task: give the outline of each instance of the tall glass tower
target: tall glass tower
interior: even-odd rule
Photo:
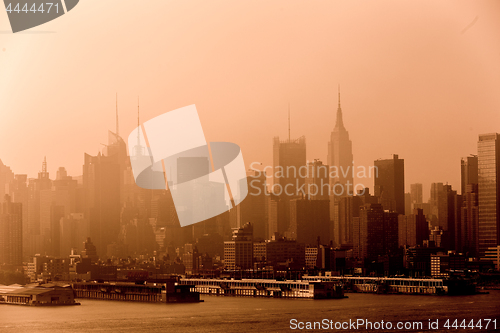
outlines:
[[[483,256],[489,247],[495,247],[500,244],[500,148],[500,133],[491,133],[489,134],[483,134],[479,135],[478,148],[478,195],[479,217],[478,229],[479,255]]]

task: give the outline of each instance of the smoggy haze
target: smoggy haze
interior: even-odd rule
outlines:
[[[196,104],[208,141],[228,141],[240,144],[246,164],[256,161],[272,166],[272,140],[273,136],[287,137],[287,108],[291,106],[291,137],[306,136],[308,161],[317,157],[326,163],[327,143],[335,122],[337,86],[340,82],[344,123],[353,141],[354,164],[370,166],[377,158],[388,158],[394,153],[405,159],[405,180],[407,192],[411,183],[424,183],[424,198],[428,195],[430,182],[449,182],[457,190],[460,184],[460,158],[477,152],[478,133],[499,132],[500,126],[500,3],[496,1],[414,1],[233,1],[108,1],[86,0],[64,17],[23,33],[12,34],[5,11],[0,10],[0,159],[15,172],[35,177],[46,154],[51,178],[59,166],[65,166],[71,176],[82,174],[83,153],[96,154],[107,141],[107,130],[115,127],[115,95],[117,91],[121,134],[125,138],[136,125],[137,98],[140,94],[141,119],[145,120],[186,105]]]

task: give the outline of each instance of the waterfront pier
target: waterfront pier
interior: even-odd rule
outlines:
[[[225,296],[240,296],[263,297],[286,298],[304,298],[321,299],[344,298],[342,286],[337,281],[319,281],[287,280],[283,281],[263,279],[243,279],[239,280],[190,278],[181,278],[179,284],[189,285],[193,285],[196,291],[202,294]]]
[[[373,293],[394,294],[406,294],[435,295],[456,294],[462,291],[468,294],[474,294],[475,286],[465,280],[460,283],[450,283],[456,280],[450,280],[431,278],[413,278],[391,277],[372,277],[350,276],[303,276],[302,279],[308,281],[317,281],[330,282],[334,281],[341,284],[346,291],[353,292]]]
[[[72,284],[77,298],[83,298],[104,300],[129,301],[159,303],[178,303],[201,302],[199,293],[194,290],[194,286],[185,284],[183,285],[171,281],[164,283],[139,283],[141,284],[126,282],[80,282]]]

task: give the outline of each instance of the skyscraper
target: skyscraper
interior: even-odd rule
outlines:
[[[338,105],[336,115],[336,121],[335,126],[330,135],[330,141],[328,142],[327,161],[330,170],[329,177],[330,192],[329,195],[329,212],[331,224],[332,237],[335,246],[340,246],[341,236],[335,232],[340,232],[340,213],[339,204],[341,197],[346,196],[348,191],[349,184],[353,185],[353,164],[352,143],[349,138],[349,134],[344,125],[340,97],[340,87],[339,85],[338,98]]]
[[[408,215],[409,215],[412,210],[412,204],[411,193],[406,193],[404,194],[405,202],[405,214]]]
[[[239,228],[234,228],[233,231],[232,240],[224,242],[224,265],[226,269],[233,270],[241,269],[241,270],[253,268],[253,227],[250,222]]]
[[[44,232],[47,237],[43,238],[42,217],[42,213],[48,217],[45,222],[46,225],[50,225],[50,207],[48,213],[45,209],[47,206],[43,204],[41,193],[44,191],[50,190],[52,186],[52,181],[49,177],[46,158],[44,158],[42,165],[42,171],[38,173],[38,178],[28,180],[27,207],[27,219],[25,219],[25,223],[26,229],[24,233],[25,234],[24,251],[26,255],[33,255],[37,253],[45,253],[48,248],[47,238],[48,240],[48,233]],[[50,200],[43,200],[48,205],[50,205]]]
[[[184,242],[194,243],[196,239],[206,234],[211,234],[217,231],[217,219],[215,215],[208,219],[205,216],[210,216],[215,207],[219,207],[214,211],[224,212],[227,208],[227,203],[225,199],[225,190],[226,186],[224,183],[212,182],[211,183],[209,173],[211,169],[209,157],[204,156],[188,157],[178,157],[176,161],[176,178],[173,192],[177,191],[175,208],[180,220],[184,219],[203,221],[183,228]],[[179,189],[181,183],[192,181],[192,186]],[[210,195],[211,201],[207,202],[205,195]],[[203,216],[204,220],[199,219]]]
[[[288,229],[290,222],[290,201],[299,195],[298,191],[305,183],[305,178],[300,175],[300,170],[306,168],[306,143],[304,135],[298,139],[292,140],[289,135],[288,140],[280,141],[279,137],[275,137],[273,143],[273,183],[272,192],[277,195],[270,197],[276,201],[276,214],[277,230],[273,230],[282,233]],[[271,202],[270,205],[274,206]]]
[[[369,259],[373,260],[382,255],[388,255],[396,253],[399,241],[398,220],[398,214],[394,212],[385,212],[381,204],[366,204],[360,208],[359,217],[354,218],[353,227],[353,256],[362,259]]]
[[[267,223],[268,217],[267,209],[266,182],[266,173],[258,170],[247,170],[247,177],[240,181],[247,182],[248,194],[244,201],[235,207],[236,211],[236,224],[239,228],[249,222],[251,222],[253,226],[253,235],[256,240],[263,240],[268,238],[268,227]]]
[[[58,241],[59,237],[59,219],[71,213],[77,212],[76,207],[76,196],[77,180],[73,180],[72,177],[68,176],[65,168],[61,167],[58,171],[56,180],[51,181],[52,185],[49,189],[40,190],[40,226],[44,253],[49,255],[58,256],[60,246]],[[55,208],[57,213],[53,212]]]
[[[273,139],[273,167],[274,171],[273,176],[273,192],[277,194],[281,197],[289,197],[288,200],[297,195],[297,191],[305,182],[305,178],[300,176],[299,172],[301,169],[306,167],[306,144],[305,137],[303,136],[294,140],[289,138],[281,142],[278,136]]]
[[[443,183],[431,183],[430,196],[429,205],[430,203],[430,219],[433,226],[444,226],[447,219],[446,212],[447,214],[446,207],[446,194],[444,190],[444,186]]]
[[[461,235],[459,251],[467,252],[471,256],[477,256],[479,252],[478,247],[478,221],[479,217],[478,208],[478,184],[469,184],[466,188],[466,192],[462,195],[463,199],[461,215]]]
[[[467,185],[472,184],[478,184],[478,159],[477,155],[470,155],[472,156],[465,157],[461,159],[461,195],[465,194],[466,192]]]
[[[478,187],[479,219],[478,241],[479,243],[479,255],[483,256],[489,247],[495,247],[500,244],[500,133],[491,133],[489,134],[483,134],[479,135],[478,148]]]
[[[99,153],[97,156],[84,155],[83,178],[83,184],[85,191],[85,216],[89,221],[89,234],[94,242],[98,252],[102,257],[106,257],[107,246],[116,241],[120,230],[120,176],[119,172],[120,168],[115,158],[111,156],[104,156]]]
[[[334,184],[339,183],[345,186],[348,181],[352,184],[353,180],[352,173],[353,154],[352,153],[352,143],[349,138],[349,134],[343,123],[343,118],[340,100],[340,89],[339,87],[338,98],[338,106],[336,116],[336,124],[330,136],[330,140],[328,144],[327,164],[333,169],[338,171],[337,174],[330,178],[330,184],[333,188]]]
[[[353,224],[354,218],[359,217],[359,212],[360,208],[363,204],[363,200],[361,196],[347,196],[340,199],[336,205],[338,208],[338,224],[336,220],[332,225],[331,233],[334,232],[332,237],[334,242],[337,246],[341,246],[345,245],[350,246],[353,242]]]
[[[411,201],[412,205],[415,204],[422,204],[423,202],[423,187],[421,183],[414,183],[416,184],[411,184],[410,187]]]
[[[384,212],[382,206],[379,204],[368,204],[360,208],[360,215],[358,218],[354,218],[353,247],[353,253],[356,258],[371,258],[376,259],[378,255],[384,255],[384,249],[383,237],[384,227]]]
[[[424,240],[427,240],[429,237],[429,230],[427,222],[422,209],[415,208],[405,216],[403,215],[399,215],[398,218],[399,246],[407,246],[412,247],[417,245],[422,246]]]
[[[330,242],[329,225],[329,204],[328,200],[293,199],[290,203],[290,223],[288,231],[285,234],[287,238],[297,240],[298,242],[310,245],[316,245],[319,237],[321,243],[326,244]]]
[[[13,202],[20,203],[22,204],[22,216],[23,224],[22,228],[23,232],[23,258],[27,257],[33,253],[28,252],[28,247],[26,246],[29,242],[29,238],[30,232],[28,225],[28,201],[29,195],[27,183],[27,175],[16,174],[14,180],[10,183],[9,187],[9,191]]]
[[[5,194],[3,202],[0,205],[0,265],[4,264],[9,265],[18,266],[22,265],[22,204],[11,202],[11,197]]]
[[[2,202],[6,193],[5,190],[7,184],[14,179],[14,175],[10,168],[10,167],[4,165],[2,161],[0,159],[0,202]]]
[[[305,180],[305,191],[308,196],[311,200],[329,200],[329,171],[328,166],[323,164],[322,161],[316,159],[314,162],[309,162],[307,165],[307,176]]]
[[[461,231],[461,224],[456,222],[461,221],[461,211],[462,199],[461,195],[457,195],[457,191],[452,190],[452,186],[447,184],[443,186],[445,194],[445,204],[446,209],[445,218],[444,225],[440,225],[444,231],[443,236],[443,242],[442,246],[450,250],[455,250],[456,239],[455,238],[458,230],[459,235]]]
[[[352,143],[349,138],[349,134],[343,123],[343,118],[340,100],[340,88],[339,86],[338,99],[338,106],[336,116],[336,124],[330,136],[330,140],[328,144],[327,163],[331,170],[329,182],[330,182],[330,218],[333,222],[337,218],[335,214],[338,210],[334,209],[335,199],[338,193],[341,196],[345,196],[348,189],[348,182],[352,187],[353,181],[353,171],[352,173],[353,164]],[[335,184],[339,184],[343,187],[336,186],[335,188]],[[342,188],[342,193],[340,190]]]
[[[377,160],[373,163],[377,169],[377,174],[374,181],[375,191],[375,196],[379,197],[380,202],[385,210],[393,211],[405,215],[404,168],[404,159],[399,159],[398,155],[394,154],[392,159],[381,160]]]

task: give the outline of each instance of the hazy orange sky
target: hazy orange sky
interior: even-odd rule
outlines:
[[[388,158],[394,153],[405,159],[406,189],[414,182],[424,183],[424,198],[428,196],[430,182],[449,182],[456,189],[460,187],[460,158],[477,152],[478,133],[500,132],[500,1],[316,1],[312,0],[154,1],[82,0],[75,9],[58,19],[22,33],[12,34],[5,11],[0,10],[0,159],[15,172],[35,177],[45,155],[53,178],[58,167],[63,166],[74,176],[82,174],[83,153],[96,154],[107,141],[107,130],[115,127],[115,92],[119,95],[120,133],[125,139],[136,124],[137,96],[141,99],[141,119],[145,120],[186,105],[196,104],[208,141],[233,141],[241,146],[246,164],[256,161],[272,166],[272,137],[287,137],[287,108],[291,105],[292,137],[306,135],[308,160],[318,158],[326,162],[327,143],[334,125],[337,100],[337,84],[341,85],[344,122],[352,140],[355,165],[371,166],[377,158]],[[371,180],[364,185],[374,188]]]

